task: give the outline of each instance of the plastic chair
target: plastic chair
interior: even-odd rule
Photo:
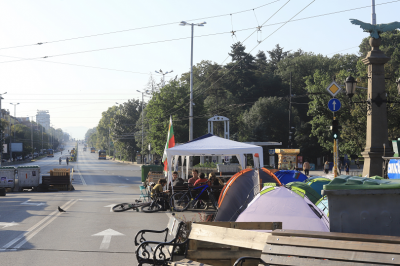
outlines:
[[[139,198],[139,201],[142,197],[144,201],[149,201],[151,198],[149,191],[143,186],[139,186],[140,188],[141,194]]]

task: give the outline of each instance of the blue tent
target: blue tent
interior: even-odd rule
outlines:
[[[292,170],[280,170],[276,172],[275,171],[275,175],[283,185],[286,185],[287,183],[294,182],[304,182],[307,178],[307,176],[298,171]]]
[[[321,191],[323,190],[323,185],[325,185],[331,182],[332,180],[329,179],[324,177],[317,177],[315,178],[306,180],[305,183],[306,183],[310,186],[322,197]]]

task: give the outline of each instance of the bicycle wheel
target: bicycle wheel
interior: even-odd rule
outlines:
[[[172,195],[170,200],[170,204],[174,211],[181,212],[187,209],[188,208],[191,201],[187,193],[185,192],[177,192]]]
[[[153,201],[152,203],[146,206],[142,206],[141,209],[144,212],[149,213],[156,212],[162,209],[162,206],[157,203],[158,202]]]
[[[126,211],[130,209],[132,209],[132,204],[126,203],[120,203],[122,204],[118,204],[116,205],[112,208],[114,212],[121,212]]]

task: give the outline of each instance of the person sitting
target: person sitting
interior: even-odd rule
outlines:
[[[169,192],[170,191],[163,191],[163,187],[167,184],[167,182],[165,178],[161,178],[157,181],[159,182],[151,189],[151,197],[155,196],[156,195],[163,195]]]
[[[173,178],[172,182],[173,186],[183,186],[184,182],[184,180],[182,178],[178,177],[178,172],[174,171],[176,172],[173,172],[172,176]]]
[[[199,178],[198,175],[198,170],[194,169],[192,171],[192,178],[189,179],[188,182],[190,185],[194,185],[194,184],[198,179]]]
[[[197,179],[194,184],[194,186],[197,186],[202,185],[207,182],[208,182],[208,179],[205,178],[205,174],[203,173],[200,174],[200,179]]]
[[[220,186],[220,185],[224,186],[224,184],[222,180],[219,177],[218,178],[214,172],[212,173],[210,173],[208,179],[209,181],[208,182],[209,186]]]

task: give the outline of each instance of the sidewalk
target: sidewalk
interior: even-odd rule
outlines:
[[[310,170],[310,176],[317,176],[326,177],[330,179],[333,179],[333,175],[332,171],[329,171],[328,175],[327,173],[326,175],[323,169],[320,170],[313,170],[315,171]],[[360,165],[360,169],[358,169],[356,165],[351,165],[350,168],[349,174],[353,176],[357,176],[362,175],[363,167],[363,165]],[[347,173],[344,171],[344,167],[342,167],[341,175],[345,175]],[[304,173],[304,171],[301,172]]]

